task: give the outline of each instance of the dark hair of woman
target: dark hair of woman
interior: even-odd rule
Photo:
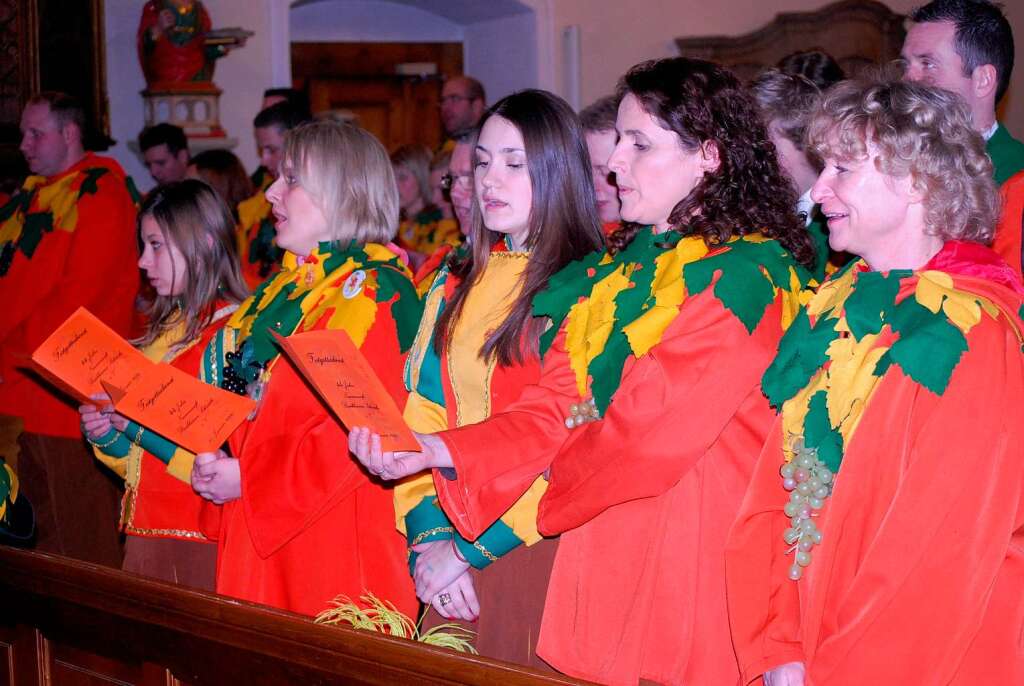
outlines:
[[[252,196],[254,192],[251,180],[240,160],[230,151],[223,149],[211,149],[199,153],[192,157],[189,164],[195,166],[197,175],[212,187],[224,201],[231,211],[236,221],[238,221],[237,210],[238,204]]]
[[[619,83],[618,96],[632,95],[638,99],[643,109],[666,129],[676,133],[685,149],[695,151],[708,141],[718,148],[720,164],[716,171],[707,173],[687,196],[681,199],[668,216],[673,227],[685,235],[701,235],[709,246],[725,243],[732,236],[758,232],[779,242],[802,264],[812,266],[815,259],[815,251],[809,235],[795,211],[797,198],[790,182],[780,168],[775,148],[771,141],[757,105],[731,72],[710,62],[680,57],[644,62],[632,68]],[[627,247],[642,227],[633,223],[625,223],[608,238],[609,250],[614,253]]]
[[[479,125],[478,132],[490,117],[498,116],[512,123],[523,136],[532,193],[532,202],[526,248],[530,252],[521,290],[505,319],[486,340],[480,352],[485,359],[495,354],[500,365],[508,366],[538,354],[538,341],[545,322],[531,316],[532,299],[546,287],[549,278],[569,263],[603,247],[603,240],[596,205],[588,151],[578,117],[564,100],[546,91],[525,89],[499,100],[486,112]],[[465,258],[452,261],[450,271],[462,280],[438,321],[434,343],[437,349],[442,349],[458,321],[469,290],[480,277],[486,267],[493,246],[503,235],[486,229],[475,192],[469,233],[471,249]]]
[[[137,234],[141,249],[143,220],[149,216],[157,223],[165,243],[173,243],[185,259],[187,284],[179,296],[157,296],[142,310],[148,321],[147,332],[133,343],[140,346],[148,345],[165,332],[185,320],[186,324],[183,337],[172,345],[193,341],[212,320],[218,298],[237,305],[249,295],[240,271],[235,246],[235,224],[227,207],[217,193],[205,182],[193,179],[158,186],[147,195],[137,215]]]

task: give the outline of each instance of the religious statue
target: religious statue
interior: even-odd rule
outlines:
[[[243,45],[249,32],[233,29],[212,31],[210,17],[200,0],[148,0],[144,6],[137,36],[139,58],[149,89],[184,83],[211,83],[215,60],[227,54],[231,48]]]
[[[243,47],[247,38],[253,34],[240,28],[211,29],[211,20],[201,0],[148,0],[144,5],[137,35],[138,54],[147,85],[143,94],[146,127],[165,122],[182,128],[190,140],[207,138],[223,139],[226,135],[219,122],[219,98],[221,91],[212,81],[215,61],[236,47]]]

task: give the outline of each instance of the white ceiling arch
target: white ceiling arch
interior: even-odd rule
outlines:
[[[408,6],[437,15],[455,23],[464,25],[532,12],[534,7],[519,0],[445,0],[381,0],[381,1]],[[290,7],[298,7],[323,3],[343,3],[347,0],[291,0]]]
[[[446,20],[463,26],[531,13],[535,30],[536,48],[536,86],[559,94],[563,89],[556,72],[556,32],[554,19],[553,0],[372,0],[384,3],[403,5],[433,14]],[[343,3],[347,0],[269,0],[267,7],[270,30],[271,58],[274,84],[287,86],[291,83],[289,10],[293,7],[322,3]]]

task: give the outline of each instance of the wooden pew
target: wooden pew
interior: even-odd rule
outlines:
[[[175,686],[179,684],[243,686],[266,684],[451,684],[536,686],[581,683],[568,678],[543,674],[530,669],[368,632],[316,625],[306,617],[196,591],[57,556],[0,547],[0,686],[66,686],[120,684]]]

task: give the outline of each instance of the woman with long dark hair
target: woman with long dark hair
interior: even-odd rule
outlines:
[[[448,261],[428,291],[424,317],[407,364],[406,383],[411,395],[404,416],[414,430],[428,434],[477,422],[499,412],[540,376],[539,343],[543,322],[531,316],[531,303],[556,271],[602,246],[584,138],[578,119],[566,102],[545,91],[527,90],[503,98],[484,115],[474,150],[475,194],[469,245]],[[459,534],[437,504],[430,474],[396,488],[396,509],[413,551],[411,563],[419,597],[445,618],[478,619],[476,648],[486,656],[544,666],[533,654],[530,638],[539,630],[544,593],[556,542],[542,539],[536,529],[536,506],[547,484],[541,477],[493,524],[472,542]]]
[[[797,307],[815,251],[794,210],[795,199],[753,102],[732,74],[708,62],[676,57],[637,65],[621,81],[616,129],[620,137],[608,163],[616,175],[625,226],[610,236],[609,250],[566,266],[533,300],[533,313],[553,323],[542,339],[542,378],[499,414],[482,423],[419,438],[423,452],[382,454],[366,430],[350,433],[350,447],[374,471],[387,478],[433,466],[439,501],[461,535],[474,540],[544,473],[550,481],[538,509],[538,530],[545,535],[562,534],[548,590],[537,653],[558,670],[602,683],[731,684],[740,676],[730,639],[724,587],[724,544],[772,415],[760,388],[760,378]]]
[[[211,187],[196,179],[160,186],[148,194],[137,215],[140,264],[156,294],[146,307],[147,330],[135,343],[151,360],[166,362],[211,384],[215,375],[203,353],[208,341],[221,329],[247,295],[234,247],[234,222],[227,207]],[[213,591],[216,547],[202,534],[199,520],[202,501],[191,491],[190,475],[195,455],[113,411],[106,393],[93,396],[95,403],[80,406],[84,435],[93,444],[96,457],[126,481],[119,526],[126,535],[124,570]]]

